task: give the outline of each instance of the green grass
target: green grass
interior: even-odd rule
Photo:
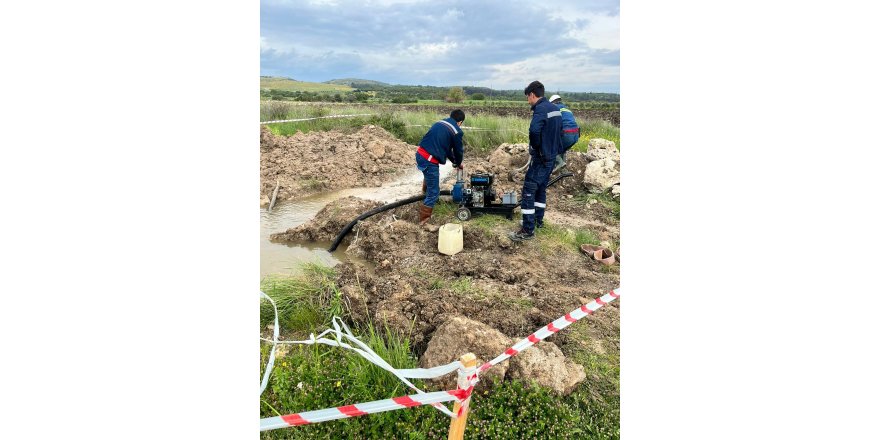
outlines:
[[[619,439],[619,370],[617,357],[600,355],[586,350],[576,350],[571,357],[584,365],[593,382],[583,385],[570,395],[561,398],[541,386],[515,381],[477,385],[466,432],[467,438],[480,439],[537,438]],[[309,346],[295,345],[277,359],[267,389],[260,398],[261,418],[383,399],[411,394],[411,390],[389,373],[371,364],[351,351],[319,345]],[[432,408],[425,406],[260,433],[262,439],[306,439],[319,438],[372,439],[438,439],[447,436],[450,419]],[[345,312],[332,295],[339,290],[333,281],[333,269],[308,263],[300,277],[277,277],[264,280],[260,287],[283,306],[280,314],[289,325],[300,308],[306,307],[322,318]],[[416,368],[418,363],[406,335],[369,324],[352,329],[358,337],[396,368]],[[439,281],[452,290],[464,294],[472,293],[476,289],[470,278]],[[261,347],[261,376],[271,347],[264,343]],[[413,380],[417,387],[430,390],[422,381]],[[526,300],[520,307],[532,307]]]
[[[566,249],[576,252],[580,252],[580,245],[587,244],[599,245],[598,237],[590,230],[578,228],[567,228],[545,223],[544,227],[536,229],[536,236],[538,239],[538,245],[542,252],[547,253],[555,251],[560,248]]]
[[[357,114],[370,113],[374,116],[368,116],[283,123],[267,125],[274,134],[289,136],[297,132],[324,131],[335,129],[347,131],[355,130],[366,124],[381,126],[399,139],[414,145],[418,143],[432,124],[438,120],[447,117],[447,114],[431,111],[408,111],[396,109],[394,105],[356,106],[293,103],[284,101],[261,101],[261,121],[309,118],[332,115]],[[465,121],[465,148],[484,154],[493,150],[503,143],[527,143],[529,120],[521,117],[475,114],[467,117]],[[619,128],[606,121],[580,121],[583,135],[572,151],[586,151],[589,139],[599,137],[613,141],[620,148]]]
[[[289,91],[318,92],[350,92],[355,90],[351,87],[343,85],[297,81],[292,79],[279,77],[266,77],[260,76],[260,89],[269,89]]]
[[[578,152],[587,152],[589,140],[593,138],[600,138],[612,141],[614,142],[618,150],[620,150],[620,128],[604,120],[589,120],[587,121],[578,121],[581,129],[581,136],[579,140],[571,149],[571,151]]]
[[[301,266],[302,274],[294,277],[275,275],[271,275],[263,279],[260,284],[260,289],[275,301],[278,312],[279,326],[286,332],[293,334],[302,334],[311,332],[317,327],[326,326],[334,315],[342,315],[344,311],[340,292],[334,281],[335,273],[333,269],[316,263],[306,263]],[[273,322],[273,311],[269,301],[261,301],[260,316],[261,329]]]

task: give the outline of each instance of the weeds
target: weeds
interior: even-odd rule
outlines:
[[[565,248],[576,252],[580,252],[580,245],[587,244],[599,245],[598,237],[592,231],[584,229],[574,229],[564,228],[546,223],[543,228],[536,229],[536,235],[540,238],[539,245],[542,252],[547,253],[559,248]]]
[[[286,331],[296,333],[307,333],[319,326],[327,325],[334,315],[342,315],[344,311],[340,292],[333,279],[335,275],[334,269],[315,263],[302,264],[303,274],[297,277],[277,276],[270,276],[261,281],[261,290],[275,301],[278,312],[279,326]],[[261,328],[273,322],[272,318],[273,312],[271,305],[268,301],[262,301],[260,313]]]
[[[302,104],[296,105],[288,102],[270,101],[261,101],[261,120],[296,119],[349,114],[373,113],[373,115],[349,118],[323,119],[275,124],[270,124],[269,129],[275,134],[289,136],[297,132],[324,131],[336,129],[351,131],[368,124],[380,126],[402,141],[416,146],[432,124],[449,115],[432,111],[408,111],[386,106],[363,107],[310,104]],[[529,119],[515,116],[503,116],[480,114],[467,115],[464,125],[465,149],[485,154],[503,143],[528,143],[528,133]],[[573,147],[573,151],[586,151],[589,139],[598,137],[613,141],[620,148],[619,128],[608,122],[600,120],[579,121],[582,131],[581,140]],[[268,117],[273,108],[285,109],[284,116]]]

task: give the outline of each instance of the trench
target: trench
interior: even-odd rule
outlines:
[[[398,178],[379,187],[352,188],[325,192],[293,201],[279,201],[270,213],[266,207],[260,207],[260,279],[272,274],[291,275],[299,274],[302,263],[318,263],[332,267],[342,262],[355,261],[371,267],[372,263],[346,254],[347,245],[340,246],[335,252],[328,252],[331,242],[316,242],[306,241],[282,243],[270,242],[269,237],[272,233],[282,232],[305,223],[328,204],[338,199],[351,196],[388,203],[418,194],[421,190],[422,174],[413,165],[412,169]],[[441,181],[449,177],[453,167],[448,163],[440,167]]]

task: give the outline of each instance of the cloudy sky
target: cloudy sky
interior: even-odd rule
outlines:
[[[299,80],[320,82],[337,78],[363,78],[398,84],[487,86],[498,89],[520,89],[537,78],[550,90],[609,92],[619,92],[619,0],[554,1],[364,0],[261,0],[261,75],[286,76]]]

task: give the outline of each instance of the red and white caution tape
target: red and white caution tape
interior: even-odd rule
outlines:
[[[517,354],[565,328],[571,324],[593,313],[604,305],[609,303],[620,296],[620,289],[618,288],[570,312],[538,330],[515,344],[497,357],[479,367],[478,374],[500,363]]]
[[[570,312],[538,330],[515,344],[497,357],[483,364],[475,371],[470,372],[459,369],[459,391],[463,393],[464,397],[456,417],[461,416],[464,410],[469,406],[470,398],[475,385],[479,382],[479,374],[521,352],[533,346],[537,343],[558,332],[575,322],[593,313],[604,305],[619,297],[620,288],[618,288]]]
[[[410,395],[351,405],[266,418],[260,420],[260,431],[296,426],[364,415],[430,404],[435,405],[440,405],[444,402],[459,400],[463,397],[461,390],[452,390]]]
[[[335,118],[357,117],[360,116],[371,116],[374,114],[355,114],[351,115],[334,115],[318,117],[308,118],[294,119],[282,120],[268,121],[260,122],[261,125],[268,124],[277,123],[294,122],[298,122],[314,120],[320,119]]]
[[[265,388],[271,366],[274,361],[274,347],[278,343],[311,344],[318,343],[350,349],[356,352],[366,359],[395,375],[419,394],[395,398],[261,419],[260,430],[262,431],[339,419],[429,404],[452,417],[459,417],[469,405],[471,395],[481,373],[521,352],[583,318],[591,314],[620,296],[619,288],[576,309],[557,319],[518,342],[501,354],[477,368],[464,368],[460,361],[428,369],[395,369],[382,359],[365,344],[354,337],[345,323],[338,317],[333,318],[334,329],[325,330],[317,337],[312,334],[310,340],[298,341],[278,341],[277,308],[273,340],[261,339],[273,343],[273,349],[261,385],[261,393]],[[456,370],[459,372],[458,389],[454,390],[425,393],[405,378],[435,378]],[[453,414],[442,403],[454,400],[460,401],[461,406],[457,414]],[[343,342],[345,337],[361,348],[356,348]],[[327,333],[334,333],[336,340],[324,338]],[[261,296],[268,298],[275,305],[271,299],[261,291]]]

